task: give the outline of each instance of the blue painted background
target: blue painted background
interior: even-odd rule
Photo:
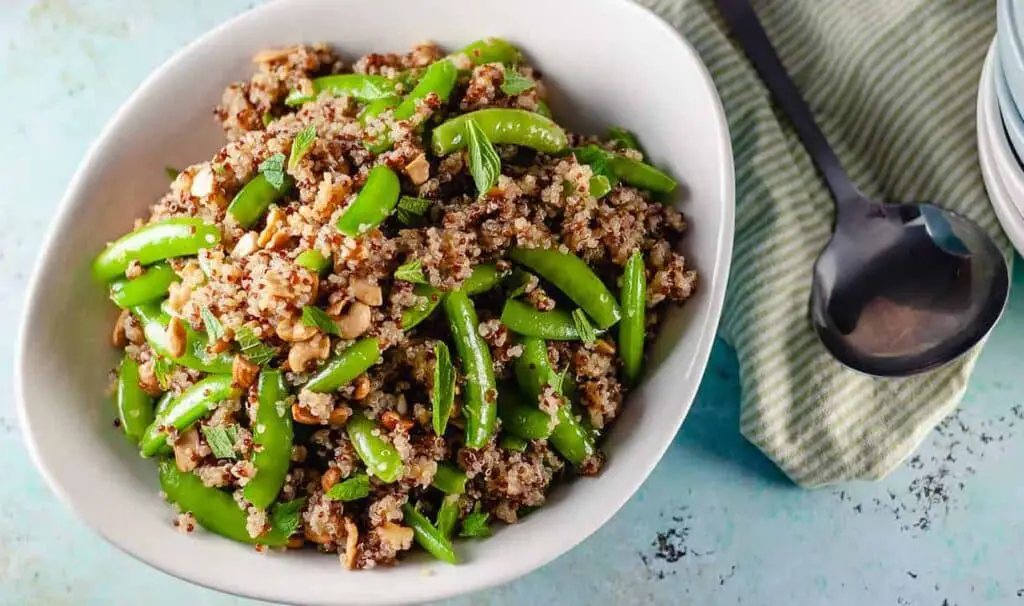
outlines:
[[[796,489],[738,434],[738,384],[734,354],[718,343],[692,413],[663,461],[629,504],[593,538],[547,567],[505,587],[457,600],[452,604],[594,604],[912,605],[1024,604],[1024,568],[1021,555],[1024,490],[1020,461],[1024,460],[1024,368],[1020,343],[1024,333],[1024,298],[1016,293],[983,356],[962,407],[928,440],[921,453],[883,482],[807,491]],[[38,243],[65,186],[89,142],[140,80],[174,51],[205,30],[250,6],[247,1],[3,0],[0,11],[0,245],[0,339],[0,392],[8,395],[0,400],[0,604],[133,604],[142,598],[150,605],[225,605],[245,602],[172,579],[121,554],[82,526],[55,500],[29,462],[16,426],[12,402],[13,343],[28,273],[38,251]],[[1024,273],[1016,272],[1014,285],[1024,285]]]

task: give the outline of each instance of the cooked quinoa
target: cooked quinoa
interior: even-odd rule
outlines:
[[[539,71],[527,64],[480,63],[468,52],[450,55],[434,44],[421,44],[404,53],[370,54],[350,62],[325,45],[270,49],[257,54],[251,79],[229,84],[214,112],[227,142],[210,160],[183,168],[137,228],[172,218],[193,218],[218,228],[220,241],[191,255],[167,260],[174,273],[162,309],[170,318],[164,337],[174,355],[186,355],[184,345],[193,334],[220,336],[202,344],[207,355],[231,356],[232,394],[187,428],[160,424],[161,457],[208,488],[229,495],[245,515],[245,532],[254,544],[274,531],[275,509],[250,504],[244,487],[260,474],[260,374],[279,368],[290,397],[278,404],[294,424],[290,460],[275,503],[295,503],[298,520],[286,546],[338,554],[343,566],[357,569],[394,564],[416,544],[403,506],[412,505],[433,521],[446,495],[432,485],[441,463],[456,466],[467,478],[463,492],[448,498],[462,520],[513,523],[543,504],[552,485],[579,475],[598,476],[605,458],[598,448],[573,465],[546,438],[506,442],[500,422],[481,448],[466,447],[468,376],[454,348],[451,356],[456,375],[454,405],[443,436],[434,434],[438,342],[453,341],[443,305],[410,330],[403,330],[403,313],[425,302],[415,283],[395,276],[415,264],[426,284],[444,293],[460,290],[478,266],[492,265],[503,279],[496,287],[471,297],[479,321],[475,331],[487,346],[500,390],[516,385],[515,364],[524,351],[522,338],[501,321],[503,307],[512,296],[541,313],[576,307],[558,287],[510,259],[511,248],[556,250],[580,257],[616,297],[626,263],[639,252],[641,278],[646,278],[646,335],[654,334],[665,308],[688,300],[698,279],[676,247],[688,227],[682,214],[646,190],[614,178],[606,195],[593,196],[594,179],[607,168],[568,151],[589,146],[642,163],[643,153],[617,139],[567,133],[568,153],[543,153],[521,145],[495,143],[501,173],[488,191],[477,191],[469,148],[438,156],[430,145],[430,130],[457,115],[493,107],[544,112],[545,86]],[[565,385],[545,385],[537,395],[536,408],[550,415],[549,431],[559,425],[559,407],[571,401],[571,416],[597,444],[621,411],[627,390],[614,326],[590,339],[547,340],[547,357]],[[459,68],[455,85],[446,101],[431,92],[418,101],[409,119],[395,119],[393,107],[366,121],[359,118],[365,104],[351,96],[316,93],[315,78],[346,73],[377,75],[395,80],[397,96],[407,95],[424,68],[446,59]],[[154,400],[166,392],[173,401],[210,374],[178,364],[156,351],[138,315],[126,309],[117,320],[113,340],[138,367],[137,387]],[[336,226],[356,199],[373,167],[384,165],[398,175],[402,195],[430,201],[421,217],[402,221],[396,213],[358,236],[346,235]],[[277,153],[289,157],[299,133],[316,133],[305,154],[283,169],[291,186],[255,223],[245,227],[227,210],[230,203]],[[305,386],[331,360],[368,336],[377,341],[381,360],[347,384],[324,393]],[[397,452],[402,464],[397,480],[387,483],[366,466],[346,430],[357,414],[373,419],[376,435]],[[330,497],[333,486],[369,476],[368,494],[350,501]],[[252,335],[272,351],[270,360],[252,360],[239,335]],[[317,251],[331,263],[322,274],[296,262],[305,251]],[[182,511],[173,524],[184,533],[205,524],[200,512]],[[139,280],[153,270],[134,260],[124,271],[126,280]],[[333,322],[331,331],[303,316],[313,306]],[[313,96],[300,106],[284,103],[296,90]],[[506,86],[512,76],[529,80],[528,88]],[[229,436],[228,446],[210,443],[211,435]],[[385,150],[371,144],[389,138]],[[462,534],[485,535],[478,527]]]

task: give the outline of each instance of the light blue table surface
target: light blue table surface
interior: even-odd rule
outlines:
[[[991,338],[961,408],[934,433],[917,456],[883,482],[804,491],[797,489],[738,434],[738,382],[734,353],[719,342],[691,414],[666,456],[635,497],[600,532],[550,565],[505,587],[459,599],[452,604],[593,604],[912,605],[1024,604],[1024,483],[1023,479],[1024,435],[1024,297],[1016,290],[1005,316]],[[38,253],[40,238],[77,163],[102,126],[145,75],[193,37],[252,4],[247,0],[90,0],[4,0],[0,6],[0,192],[0,315],[8,320],[0,324],[0,394],[0,513],[0,604],[74,604],[225,605],[245,602],[175,580],[132,559],[103,542],[57,502],[30,463],[19,434],[12,403],[13,342],[30,266]],[[1024,286],[1024,272],[1014,275],[1015,287]]]

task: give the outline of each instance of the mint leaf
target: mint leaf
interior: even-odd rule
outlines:
[[[270,513],[271,525],[274,531],[280,532],[283,536],[291,536],[298,528],[301,522],[301,510],[305,506],[307,499],[304,497],[289,501],[278,503],[272,507]]]
[[[619,148],[641,150],[640,145],[638,140],[632,132],[622,127],[611,127],[608,131],[608,139],[612,142]]]
[[[264,366],[270,362],[278,353],[277,348],[264,344],[255,334],[251,328],[244,326],[236,331],[235,339],[242,351],[243,356],[251,362],[260,366]]]
[[[422,262],[419,260],[413,260],[402,265],[397,268],[394,274],[395,279],[401,280],[418,284],[427,284],[428,282],[422,270]]]
[[[468,515],[462,522],[462,527],[459,534],[460,537],[480,538],[487,537],[491,535],[490,529],[488,523],[489,513],[475,512]]]
[[[572,313],[572,317],[577,331],[581,340],[586,344],[593,344],[596,340],[596,331],[583,310],[577,308]]]
[[[222,339],[225,333],[223,326],[214,314],[205,306],[200,307],[200,314],[203,320],[204,326],[208,336],[209,345],[213,345]]]
[[[268,158],[258,166],[258,169],[263,175],[269,184],[279,191],[284,185],[286,177],[284,167],[286,158],[283,153],[276,153]]]
[[[495,149],[475,120],[470,119],[465,124],[469,153],[469,168],[478,192],[481,197],[496,185],[500,175],[501,165],[500,158]]]
[[[507,95],[512,96],[520,94],[535,87],[535,82],[531,79],[521,74],[516,70],[505,67],[502,83],[499,88]]]
[[[203,425],[201,428],[202,433],[212,451],[214,456],[219,459],[232,459],[236,458],[234,447],[235,440],[233,440],[227,428],[220,426]]]
[[[161,388],[165,391],[169,389],[169,378],[174,368],[174,362],[171,360],[162,356],[156,356],[154,363],[154,374]]]
[[[170,181],[174,181],[178,176],[181,172],[175,168],[170,166],[166,166],[164,170],[166,175]]]
[[[458,521],[459,511],[459,495],[447,495],[442,502],[437,514],[435,524],[438,531],[446,538],[450,538]]]
[[[370,483],[368,475],[364,474],[358,474],[340,483],[334,485],[325,493],[325,497],[331,500],[342,501],[351,501],[360,499],[369,495],[370,489]]]
[[[305,326],[315,327],[322,332],[326,334],[341,335],[336,322],[323,310],[314,306],[304,306],[302,312],[302,321]]]
[[[456,377],[449,350],[444,342],[438,341],[435,346],[435,352],[436,362],[433,379],[432,402],[432,417],[434,433],[438,436],[443,436],[453,407]]]
[[[399,220],[403,225],[410,226],[417,225],[422,217],[428,212],[433,204],[433,200],[409,196],[402,196],[399,201],[397,207],[397,216]]]
[[[293,172],[300,161],[308,152],[317,138],[317,133],[314,125],[310,125],[298,133],[292,143],[291,150],[288,162],[288,171]]]

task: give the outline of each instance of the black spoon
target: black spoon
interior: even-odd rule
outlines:
[[[855,187],[815,122],[812,113],[785,71],[748,0],[717,0],[727,24],[794,127],[831,192],[837,209],[833,236],[815,263],[810,306],[811,321],[822,343],[842,363],[858,371],[877,376],[902,376],[917,373],[953,360],[986,336],[1000,316],[1008,296],[1008,270],[1003,256],[988,235],[972,221],[928,203],[908,204],[887,204],[867,198]]]

